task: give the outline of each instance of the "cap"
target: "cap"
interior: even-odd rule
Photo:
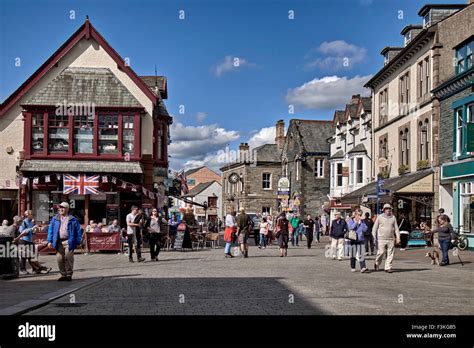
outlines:
[[[392,209],[391,205],[387,203],[385,205],[384,203],[383,210],[388,209]]]
[[[342,212],[336,211],[334,215],[341,215],[341,213]]]
[[[69,208],[69,204],[67,202],[63,202],[59,204],[60,207]]]

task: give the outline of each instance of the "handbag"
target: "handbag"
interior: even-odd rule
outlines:
[[[353,241],[357,241],[358,238],[357,235],[356,231],[352,230],[348,231],[347,231],[345,235],[345,238],[350,240]]]

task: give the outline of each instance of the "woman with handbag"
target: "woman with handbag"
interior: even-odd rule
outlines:
[[[225,257],[228,258],[232,258],[234,257],[231,252],[231,247],[236,237],[236,220],[235,216],[236,214],[234,210],[230,210],[226,216],[225,221],[224,241],[226,242],[225,249]]]
[[[280,257],[286,257],[287,253],[289,238],[290,223],[285,214],[281,213],[277,219],[275,231],[276,233],[276,237],[278,240],[280,251]]]
[[[349,230],[346,234],[346,238],[350,241],[350,260],[351,272],[356,272],[356,259],[358,260],[361,268],[361,273],[371,273],[366,267],[365,258],[364,259],[365,249],[364,245],[365,243],[364,234],[368,229],[365,223],[362,218],[362,211],[358,209],[354,211],[353,216],[349,219],[347,223]]]

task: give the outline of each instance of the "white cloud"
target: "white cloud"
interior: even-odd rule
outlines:
[[[271,127],[266,127],[261,129],[257,132],[247,141],[250,147],[251,148],[255,148],[261,145],[266,144],[273,144],[275,143],[276,131],[275,126]]]
[[[219,77],[228,72],[248,67],[257,67],[256,63],[250,63],[245,59],[241,57],[231,55],[227,55],[217,64],[212,68],[212,72],[213,72],[215,76]]]
[[[196,118],[198,122],[203,122],[206,117],[207,117],[207,113],[203,112],[199,112],[196,114]]]
[[[369,95],[370,91],[362,86],[371,78],[371,75],[365,76],[357,76],[352,78],[333,76],[326,76],[320,79],[316,78],[298,87],[289,90],[286,96],[286,101],[290,104],[297,106],[301,106],[308,109],[333,109],[344,106],[352,94],[360,94],[365,96]]]
[[[367,49],[348,43],[342,40],[336,40],[329,42],[324,42],[318,47],[310,52],[306,57],[308,61],[305,66],[308,68],[317,68],[323,70],[330,70],[332,71],[344,69],[352,69],[356,64],[364,62],[367,60]]]
[[[198,161],[205,161],[209,155],[225,148],[227,144],[239,138],[239,133],[234,130],[227,130],[215,124],[196,126],[186,126],[179,122],[172,124],[170,131],[172,142],[169,146],[169,153],[171,156],[170,167],[176,170],[181,168],[188,163],[201,163]]]

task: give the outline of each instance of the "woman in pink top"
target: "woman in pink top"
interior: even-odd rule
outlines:
[[[269,224],[266,217],[265,216],[260,224],[260,243],[259,248],[266,248],[267,235],[269,230]]]

